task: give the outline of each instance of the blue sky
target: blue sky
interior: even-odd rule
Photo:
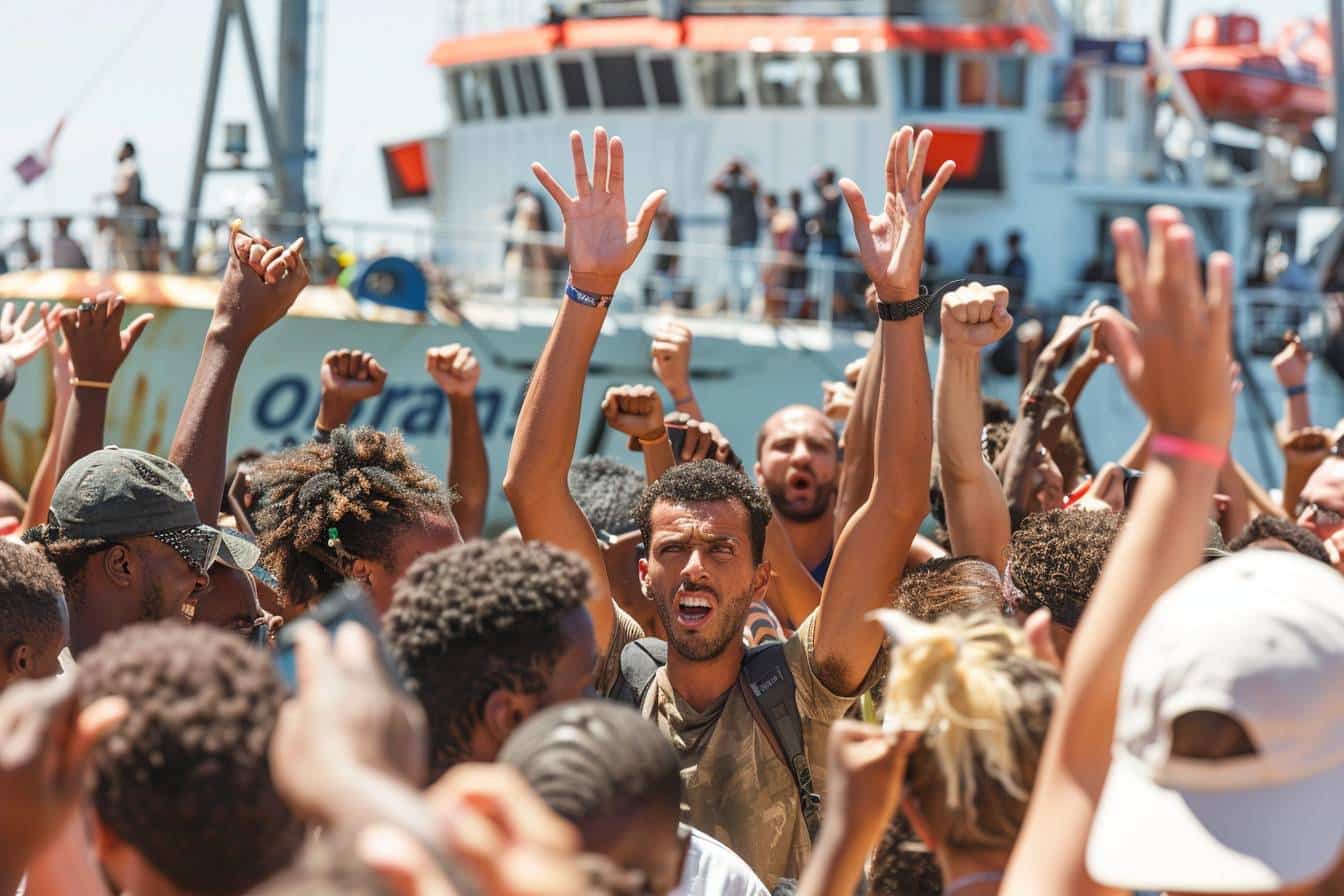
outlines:
[[[116,3],[91,0],[0,0],[0,82],[6,85],[0,104],[0,216],[91,209],[95,194],[109,189],[114,151],[124,137],[132,137],[140,148],[147,195],[163,209],[181,209],[185,203],[215,7],[215,0],[122,0]],[[445,115],[440,79],[424,61],[435,42],[452,26],[447,0],[386,0],[380,3],[326,0],[326,56],[319,195],[329,216],[341,218],[420,221],[419,213],[393,213],[389,208],[377,145],[429,133],[442,127]],[[249,118],[251,105],[237,30],[231,33],[218,119]],[[42,144],[58,118],[68,113],[52,172],[25,190],[9,169],[24,153]],[[273,0],[249,0],[264,68],[273,69],[276,6]],[[1324,16],[1326,0],[1275,0],[1273,13],[1262,12],[1270,29],[1294,15]],[[1267,6],[1267,0],[1246,0],[1238,6],[1199,0],[1175,0],[1176,34],[1183,36],[1188,17],[1198,11]],[[217,208],[247,185],[245,176],[215,177],[204,204]],[[1130,22],[1144,28],[1151,19],[1151,0],[1135,0]],[[261,133],[252,125],[252,146],[261,147]],[[12,229],[0,225],[0,239]]]

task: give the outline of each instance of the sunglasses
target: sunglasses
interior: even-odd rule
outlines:
[[[152,537],[171,548],[177,553],[198,573],[207,574],[219,554],[222,538],[221,532],[211,527],[202,525],[188,528],[168,530],[152,533]]]
[[[1296,507],[1296,518],[1301,519],[1309,510],[1316,522],[1323,526],[1338,526],[1344,523],[1344,514],[1315,502],[1308,502],[1300,499]]]

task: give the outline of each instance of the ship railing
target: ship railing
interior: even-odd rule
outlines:
[[[912,0],[570,0],[554,5],[562,14],[585,18],[613,18],[647,16],[672,19],[687,15],[795,15],[818,16],[883,16],[903,13],[912,7]]]

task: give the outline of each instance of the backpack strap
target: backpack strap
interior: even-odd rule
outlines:
[[[815,791],[812,775],[805,751],[802,720],[797,706],[795,681],[787,663],[783,643],[774,642],[749,650],[744,659],[739,683],[743,689],[747,704],[758,726],[766,736],[776,754],[790,771],[797,787],[802,813],[811,840],[815,843],[820,826],[821,798]]]
[[[667,664],[667,643],[658,638],[642,638],[624,645],[620,657],[620,678],[609,697],[642,711],[643,702],[659,669]]]

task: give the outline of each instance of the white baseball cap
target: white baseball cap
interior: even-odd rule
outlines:
[[[1320,562],[1291,553],[1247,550],[1197,569],[1167,592],[1144,620],[1126,658],[1119,697],[1111,765],[1091,831],[1087,854],[1088,871],[1099,884],[1126,889],[1204,893],[1271,892],[1315,880],[1333,868],[1344,846],[1344,577]],[[1213,759],[1173,755],[1174,723],[1183,716],[1199,711],[1216,713],[1238,723],[1256,749],[1252,754]]]

